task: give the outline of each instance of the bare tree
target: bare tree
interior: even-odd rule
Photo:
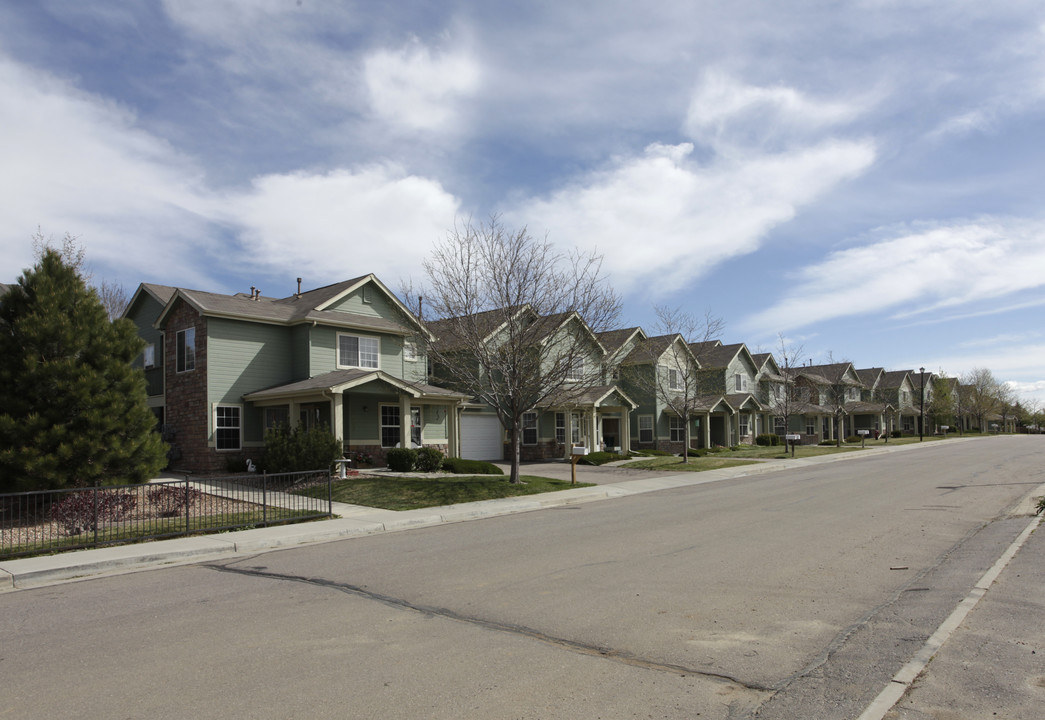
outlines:
[[[975,368],[962,378],[962,388],[964,392],[965,410],[976,418],[982,433],[986,431],[987,416],[996,412],[999,407],[999,384],[990,370],[986,368]]]
[[[773,415],[783,419],[785,434],[790,432],[791,417],[796,414],[798,401],[793,382],[794,375],[804,352],[804,346],[787,342],[783,333],[778,333],[779,342],[776,355],[777,364],[785,379],[784,385],[768,388],[767,396]]]
[[[644,341],[641,347],[643,362],[627,367],[627,380],[647,395],[655,396],[659,402],[683,421],[684,431],[683,463],[688,463],[688,453],[691,443],[691,419],[702,406],[703,377],[699,355],[706,355],[708,349],[724,332],[724,321],[707,310],[701,318],[679,308],[654,307],[657,321],[654,327],[657,334]]]
[[[492,407],[511,440],[511,482],[518,483],[523,414],[542,406],[568,403],[602,380],[601,349],[592,332],[614,328],[620,313],[620,301],[601,273],[601,255],[559,252],[547,239],[535,240],[525,227],[509,230],[494,216],[488,222],[453,228],[423,263],[427,286],[422,291],[426,320],[434,338],[425,340],[432,367],[433,378]],[[420,300],[409,303],[420,308]]]
[[[117,283],[103,280],[101,284],[94,289],[106,310],[110,321],[114,321],[122,316],[127,307],[129,300],[127,293],[123,286]]]

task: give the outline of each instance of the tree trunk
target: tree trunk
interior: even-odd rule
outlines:
[[[684,464],[688,464],[688,452],[690,445],[690,420],[687,415],[684,419],[684,438],[683,461]]]
[[[509,479],[510,484],[520,484],[520,462],[521,448],[520,425],[520,421],[518,420],[513,423],[511,434],[511,463]]]

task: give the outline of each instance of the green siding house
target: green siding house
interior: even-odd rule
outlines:
[[[172,449],[171,467],[194,472],[223,471],[260,456],[266,431],[279,426],[323,426],[341,440],[346,452],[369,452],[379,464],[390,447],[432,445],[449,454],[459,454],[459,411],[463,395],[427,384],[426,358],[423,351],[424,325],[372,274],[309,291],[299,291],[286,298],[269,298],[252,288],[250,293],[226,295],[148,284],[140,285],[124,315],[134,321],[147,345],[140,362],[146,371],[150,400]]]

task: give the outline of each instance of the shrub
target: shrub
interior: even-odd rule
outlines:
[[[334,437],[326,426],[318,425],[307,430],[300,426],[292,430],[283,426],[269,430],[265,437],[265,448],[260,465],[266,472],[275,473],[327,469],[342,455],[343,447],[340,439]]]
[[[423,472],[435,472],[441,469],[443,454],[439,449],[432,447],[422,447],[416,451],[416,470]]]
[[[503,471],[497,466],[488,462],[451,457],[443,459],[442,469],[455,474],[484,475],[504,475]]]
[[[780,444],[781,440],[778,435],[769,433],[758,435],[755,439],[756,444],[762,446],[776,446]]]
[[[388,469],[397,472],[409,472],[413,470],[417,462],[417,452],[411,448],[392,448],[386,454],[386,464]]]
[[[858,435],[853,435],[845,438],[845,443],[859,443],[862,441],[862,437]]]
[[[629,459],[629,456],[622,455],[617,453],[609,452],[593,452],[579,459],[580,464],[597,466],[610,462]]]
[[[159,485],[147,490],[147,500],[157,514],[162,517],[171,517],[183,514],[188,506],[190,508],[198,502],[202,494],[198,489],[185,486],[169,485]]]
[[[898,430],[894,430],[889,434],[894,438],[898,438],[902,437],[902,431]]]
[[[114,491],[96,491],[87,489],[70,493],[51,506],[51,517],[66,535],[77,535],[83,532],[96,529],[99,521],[120,521],[136,508],[137,498],[133,494]]]

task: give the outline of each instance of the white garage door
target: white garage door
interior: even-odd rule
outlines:
[[[461,418],[461,456],[466,459],[483,460],[503,460],[502,427],[496,416],[463,414]]]

